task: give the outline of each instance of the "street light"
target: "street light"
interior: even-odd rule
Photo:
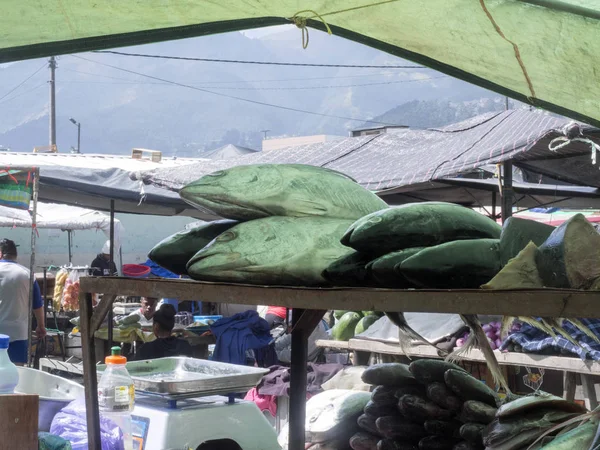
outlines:
[[[69,118],[70,122],[77,126],[78,130],[77,143],[77,148],[75,153],[81,153],[80,150],[80,142],[81,128],[81,124],[78,122],[73,118]]]

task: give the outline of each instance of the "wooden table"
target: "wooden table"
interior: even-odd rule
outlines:
[[[434,312],[445,313],[556,317],[599,317],[600,291],[585,291],[550,289],[501,291],[493,290],[407,290],[356,288],[304,288],[201,282],[177,279],[137,279],[118,277],[81,277],[80,284],[81,327],[85,373],[88,434],[90,448],[100,449],[100,437],[96,371],[94,370],[95,352],[92,336],[103,322],[117,295],[130,295],[175,298],[180,301],[195,300],[218,303],[233,303],[250,305],[263,304],[292,308],[292,350],[290,400],[289,441],[291,450],[304,450],[307,346],[307,338],[320,321],[326,309],[386,311],[393,312]],[[94,312],[92,307],[92,293],[102,293],[106,296]]]

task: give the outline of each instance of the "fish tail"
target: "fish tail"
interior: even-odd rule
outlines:
[[[511,316],[503,316],[501,323],[500,336],[502,338],[508,336],[510,329],[516,318],[517,317]]]
[[[487,363],[493,379],[497,386],[501,387],[509,398],[514,397],[503,374],[497,359],[479,320],[476,315],[466,314],[461,316],[466,325],[471,329],[471,335],[474,339],[474,344],[482,351]]]
[[[566,339],[571,343],[577,347],[582,348],[581,344],[578,342],[568,333],[562,328],[562,319],[552,318],[543,318],[542,320],[544,321],[559,334]]]
[[[437,353],[441,352],[436,346],[432,344],[410,327],[405,318],[403,313],[391,312],[392,313],[386,312],[386,314],[392,323],[394,323],[399,329],[399,343],[402,351],[410,360],[409,352],[412,341],[417,341],[435,348]]]
[[[518,316],[517,319],[522,322],[544,332],[552,337],[556,338],[556,334],[552,328],[548,326],[547,322],[542,321],[538,321],[532,317],[522,316]]]
[[[597,335],[593,333],[589,327],[583,323],[580,319],[574,318],[569,318],[565,319],[561,319],[564,321],[564,320],[568,321],[580,331],[595,341],[595,342],[600,343],[600,339]]]

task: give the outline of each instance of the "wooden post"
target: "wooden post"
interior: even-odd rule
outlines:
[[[307,363],[308,356],[307,343],[308,336],[303,328],[297,326],[304,311],[303,309],[292,309],[292,327],[290,381],[289,440],[288,446],[289,450],[304,450],[305,446],[305,427],[306,405]]]
[[[594,410],[598,405],[594,381],[593,376],[585,374],[581,374],[582,387],[585,400],[586,406],[589,410]]]
[[[564,399],[570,402],[574,402],[576,390],[576,373],[572,372],[566,371],[564,373],[564,378],[563,395]]]
[[[32,190],[32,219],[31,242],[30,265],[29,296],[27,340],[27,365],[29,366],[31,362],[31,349],[32,345],[31,338],[32,331],[33,299],[33,287],[35,280],[35,250],[37,227],[37,208],[39,188],[39,168],[36,168],[31,171],[33,173]],[[41,326],[45,326],[46,306],[44,298],[43,305],[43,312],[44,322]],[[38,341],[38,345],[42,344]]]
[[[319,310],[294,309],[292,311],[292,331],[290,377],[290,398],[289,402],[290,406],[289,417],[289,441],[288,446],[289,450],[304,450],[305,446],[306,395],[307,377],[308,347],[308,338],[324,315],[325,311]]]
[[[38,429],[39,399],[38,395],[34,395],[14,394],[15,395],[0,395],[0,450],[18,449],[27,450],[38,450]]]
[[[100,419],[99,413],[97,381],[96,364],[96,358],[94,342],[94,332],[91,328],[91,321],[93,309],[92,294],[81,292],[79,300],[80,302],[80,318],[82,345],[85,395],[88,442],[88,448],[91,450],[101,450]]]

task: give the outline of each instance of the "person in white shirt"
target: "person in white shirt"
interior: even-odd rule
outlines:
[[[150,297],[142,297],[141,302],[141,306],[138,310],[134,311],[128,315],[128,317],[135,316],[139,316],[139,322],[142,327],[153,327],[153,317],[157,308],[158,298]]]
[[[27,363],[29,331],[28,329],[29,323],[30,270],[16,263],[17,255],[17,245],[11,240],[3,238],[0,242],[0,333],[10,336],[8,354],[12,362],[17,365],[23,365]],[[46,336],[44,306],[38,283],[34,282],[32,291],[33,299],[33,310],[37,323],[36,334],[38,339],[42,339]]]

